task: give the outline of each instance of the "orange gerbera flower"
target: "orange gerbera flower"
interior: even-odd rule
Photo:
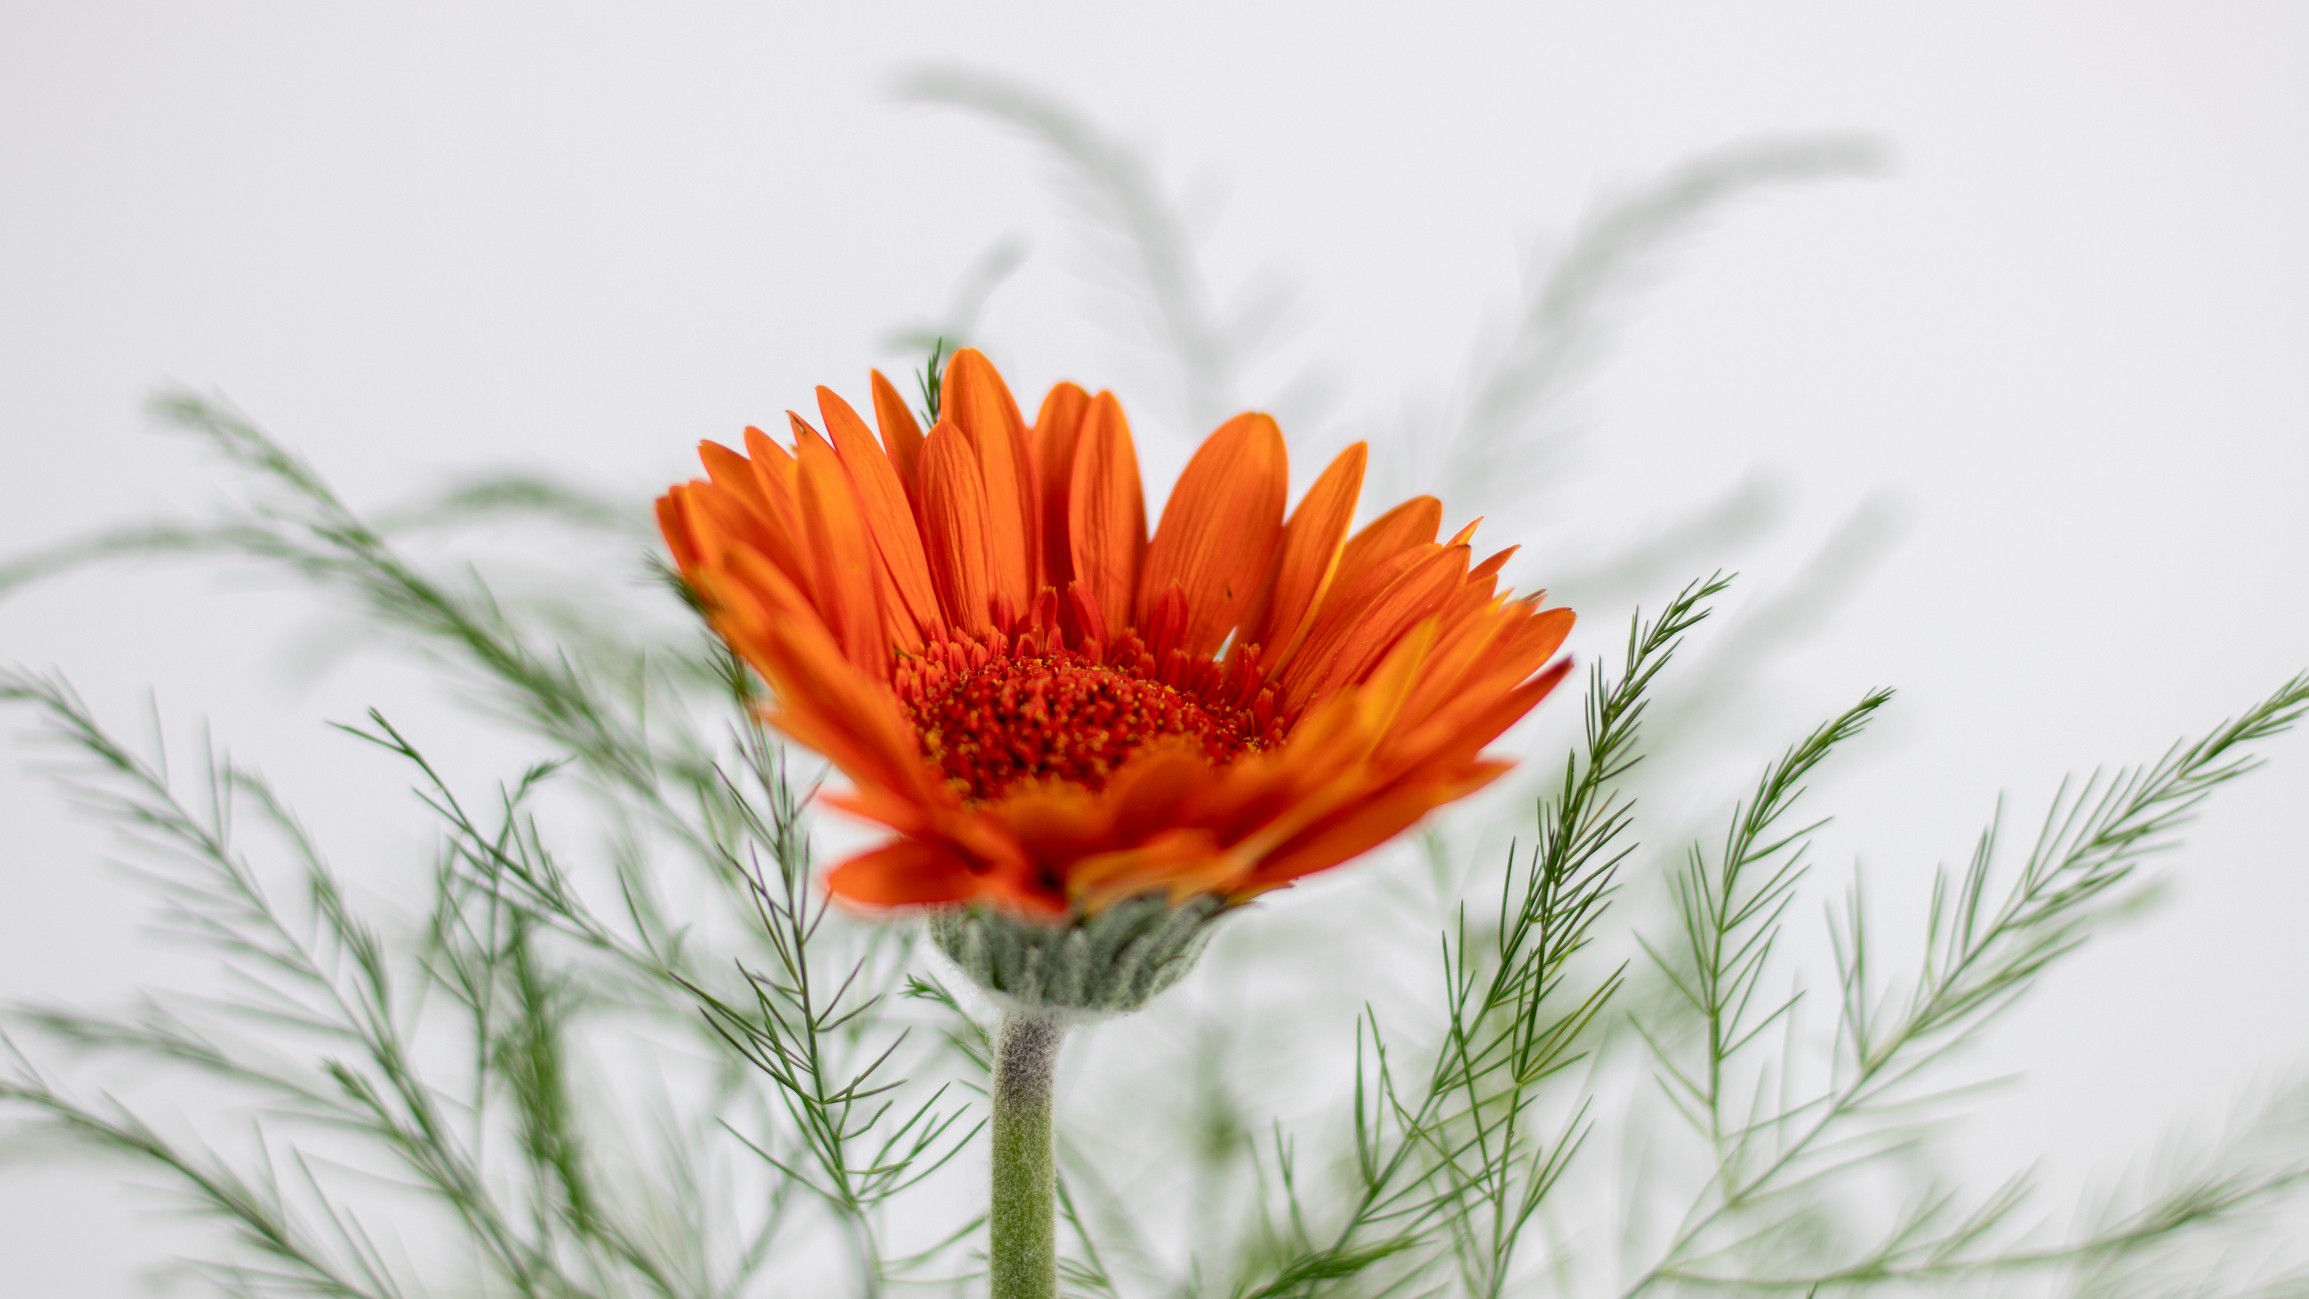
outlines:
[[[1239,901],[1362,854],[1506,770],[1480,751],[1549,692],[1569,665],[1543,670],[1572,625],[1572,613],[1494,591],[1509,550],[1472,563],[1469,527],[1439,543],[1440,502],[1418,496],[1349,535],[1367,456],[1361,443],[1338,456],[1286,518],[1287,454],[1275,421],[1255,412],[1229,419],[1191,457],[1150,539],[1133,442],[1117,399],[1060,383],[1030,426],[990,362],[963,349],[944,373],[942,416],[926,436],[886,378],[872,376],[880,442],[841,396],[817,389],[824,431],[792,415],[793,450],[749,427],[744,454],[709,441],[700,448],[708,478],[673,487],[657,504],[666,542],[717,631],[770,685],[769,722],[833,762],[856,786],[827,800],[896,831],[896,839],[834,867],[827,884],[835,895],[870,906],[983,902],[1028,915],[1088,914],[1141,894]]]

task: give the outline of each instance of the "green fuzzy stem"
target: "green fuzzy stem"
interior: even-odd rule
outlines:
[[[990,1287],[992,1299],[1055,1299],[1057,1288],[1053,1114],[1054,1069],[1064,1030],[1056,1016],[1028,1011],[1006,1012],[996,1039],[992,1110],[992,1189],[990,1219]]]

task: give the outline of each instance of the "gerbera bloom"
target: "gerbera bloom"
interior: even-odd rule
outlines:
[[[1287,453],[1273,419],[1239,414],[1208,437],[1182,472],[1150,537],[1132,437],[1116,398],[1060,383],[1030,425],[990,362],[963,349],[945,371],[941,417],[927,434],[879,372],[871,384],[880,440],[842,397],[817,389],[822,429],[792,415],[792,449],[749,427],[743,453],[708,441],[700,449],[708,478],[673,487],[657,504],[666,542],[717,631],[770,685],[769,722],[830,760],[855,786],[827,800],[896,834],[829,872],[832,893],[867,906],[982,902],[1015,915],[1088,916],[1142,895],[1234,903],[1359,856],[1507,769],[1480,751],[1549,692],[1568,665],[1545,668],[1572,625],[1572,613],[1494,589],[1510,550],[1473,560],[1470,526],[1440,541],[1441,503],[1414,497],[1349,535],[1366,463],[1364,444],[1341,453],[1286,516]]]

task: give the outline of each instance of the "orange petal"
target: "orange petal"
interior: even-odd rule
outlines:
[[[807,554],[806,541],[772,526],[774,520],[748,507],[737,495],[708,482],[693,482],[681,491],[684,514],[701,561],[708,566],[718,563],[727,552],[737,548],[759,552],[807,584],[808,578],[801,565],[790,556]],[[783,528],[799,528],[799,520],[783,521]]]
[[[1221,825],[1243,853],[1260,858],[1396,779],[1407,764],[1384,762],[1386,746],[1418,681],[1423,677],[1436,641],[1434,623],[1425,621],[1401,639],[1365,682],[1318,700],[1282,749],[1234,764],[1211,795],[1197,801],[1192,814],[1197,823]]]
[[[1143,621],[1151,611],[1150,597],[1176,583],[1187,596],[1188,622],[1179,646],[1191,657],[1211,656],[1232,631],[1266,578],[1279,541],[1287,487],[1287,453],[1278,427],[1268,415],[1249,413],[1230,419],[1208,438],[1189,461],[1173,490],[1147,553],[1136,612]]]
[[[758,551],[738,548],[727,551],[697,576],[697,587],[715,624],[746,659],[768,675],[770,662],[769,631],[778,623],[794,619],[814,624],[823,633],[823,621],[800,582]]]
[[[921,633],[906,649],[918,648],[922,638],[943,639],[946,625],[931,580],[926,555],[910,502],[898,476],[859,416],[840,396],[821,386],[817,391],[822,415],[836,450],[857,491],[867,525],[882,560],[888,590]]]
[[[759,428],[749,427],[745,431],[745,442],[756,485],[767,506],[765,518],[772,539],[768,549],[769,556],[792,572],[800,573],[807,565],[807,543],[800,520],[797,491],[797,469],[793,457]]]
[[[1360,721],[1366,733],[1379,737],[1381,741],[1396,726],[1422,675],[1429,667],[1440,634],[1433,619],[1417,620],[1392,642],[1362,682],[1357,697]]]
[[[888,458],[910,499],[918,499],[919,463],[924,441],[922,430],[899,392],[878,369],[871,373],[872,398],[877,422]]]
[[[1102,798],[1111,821],[1111,833],[1116,842],[1138,842],[1156,833],[1166,824],[1176,819],[1182,805],[1213,780],[1214,770],[1198,749],[1179,741],[1148,743],[1112,775]]]
[[[1574,620],[1569,610],[1553,609],[1528,618],[1508,613],[1494,620],[1498,630],[1473,663],[1440,663],[1406,711],[1406,732],[1418,732],[1418,743],[1441,742],[1441,737],[1458,735],[1477,747],[1488,742],[1521,712],[1488,730],[1477,718],[1487,706],[1486,701],[1503,699],[1551,673],[1561,673],[1570,662],[1566,659],[1544,673],[1539,671],[1560,647]]]
[[[1067,891],[1074,903],[1093,911],[1129,897],[1161,891],[1180,901],[1182,895],[1203,891],[1193,882],[1208,874],[1215,860],[1228,875],[1234,873],[1226,856],[1207,829],[1181,827],[1168,830],[1141,844],[1084,858],[1074,863],[1066,878]]]
[[[1561,608],[1537,609],[1535,596],[1511,601],[1489,615],[1503,626],[1496,644],[1479,670],[1484,678],[1500,678],[1511,684],[1537,671],[1562,645],[1576,621],[1572,610]]]
[[[1502,641],[1510,626],[1509,618],[1495,616],[1470,619],[1443,631],[1432,659],[1403,709],[1406,721],[1417,722],[1473,692],[1473,682],[1490,683],[1493,673],[1508,670]],[[1525,668],[1514,675],[1506,684],[1521,680],[1531,669]]]
[[[1057,868],[1108,845],[1109,814],[1099,797],[1086,788],[1054,782],[1035,782],[1024,786],[980,810],[999,821],[1031,859]]]
[[[944,792],[921,759],[918,740],[889,690],[853,669],[824,629],[805,619],[788,619],[770,626],[764,636],[766,672],[776,695],[776,708],[768,719],[799,743],[822,754],[860,786],[877,785],[924,804],[941,802]]]
[[[819,803],[889,828],[908,838],[938,842],[975,869],[1023,877],[1031,876],[1040,868],[1008,824],[983,808],[961,806],[957,800],[935,797],[931,800],[865,783],[848,790],[824,789],[816,796]]]
[[[924,445],[921,466],[921,500],[924,537],[933,585],[948,621],[969,632],[982,633],[990,628],[987,605],[992,585],[988,570],[987,499],[977,460],[962,433],[952,424],[942,420],[932,429]]]
[[[1473,691],[1436,714],[1390,738],[1387,762],[1394,771],[1445,759],[1468,760],[1522,718],[1559,685],[1573,667],[1568,658],[1501,694],[1488,689]]]
[[[963,902],[977,898],[983,892],[980,878],[963,860],[938,845],[912,840],[901,840],[851,858],[828,871],[824,882],[830,893],[849,902],[875,907]]]
[[[1266,658],[1267,679],[1277,684],[1293,674],[1293,665],[1319,642],[1328,644],[1359,618],[1403,573],[1439,549],[1430,543],[1397,553],[1350,585],[1344,585],[1336,577],[1294,641],[1281,653]]]
[[[727,544],[708,516],[707,500],[722,494],[705,480],[692,480],[671,488],[667,494],[670,511],[661,514],[661,520],[669,519],[680,529],[684,544],[676,547],[677,554],[685,552],[694,557],[685,567],[685,573],[703,566],[716,559]]]
[[[1007,600],[1011,611],[1028,610],[1036,587],[1039,516],[1032,461],[1022,416],[1004,381],[982,354],[971,348],[959,349],[949,363],[941,391],[941,416],[959,428],[976,454],[986,499],[985,520],[990,600]]]
[[[870,677],[887,672],[890,651],[885,639],[880,599],[883,577],[853,484],[834,450],[817,436],[803,436],[798,445],[799,482],[802,510],[813,556],[817,605],[851,663]]]
[[[1414,546],[1434,543],[1443,517],[1441,502],[1433,496],[1418,496],[1389,510],[1350,538],[1341,554],[1331,590],[1340,593],[1350,592],[1363,577],[1393,557]]]
[[[724,535],[725,539],[740,540],[763,550],[779,563],[794,566],[807,548],[797,537],[798,519],[790,490],[778,494],[771,489],[791,481],[764,475],[757,465],[729,448],[709,441],[700,443],[699,454],[711,481],[711,495],[721,498],[705,506],[705,518],[694,521]],[[748,429],[749,440],[759,431]]]
[[[756,483],[773,514],[780,514],[788,518],[796,518],[796,466],[792,455],[759,428],[750,426],[744,430],[745,449],[754,469]]]
[[[1034,423],[1033,442],[1040,516],[1041,572],[1036,585],[1063,591],[1073,576],[1067,510],[1075,452],[1091,399],[1083,389],[1072,383],[1059,383],[1049,391]]]
[[[1267,586],[1258,605],[1244,621],[1244,639],[1267,648],[1270,663],[1288,654],[1332,580],[1363,481],[1368,455],[1368,443],[1356,442],[1339,455],[1308,490],[1284,528],[1272,582]]]
[[[914,803],[943,802],[945,789],[931,778],[920,758],[918,743],[888,689],[857,673],[800,591],[755,551],[731,553],[729,569],[706,572],[703,584],[716,627],[769,684],[779,708],[767,719],[803,746],[817,750],[861,785],[891,789]]]
[[[1437,778],[1401,785],[1354,802],[1347,811],[1315,826],[1259,863],[1238,896],[1247,896],[1288,883],[1302,876],[1348,862],[1408,829],[1434,809],[1483,788],[1512,766],[1504,762],[1486,762]]]
[[[677,569],[686,576],[699,566],[699,551],[690,534],[690,527],[679,489],[674,489],[657,499],[655,509],[660,531],[675,559]]]
[[[1067,521],[1071,571],[1101,610],[1108,634],[1118,634],[1131,625],[1147,543],[1144,497],[1132,438],[1119,404],[1110,393],[1100,393],[1087,410],[1072,464]]]
[[[763,514],[772,513],[772,507],[747,458],[729,447],[707,440],[699,444],[700,459],[715,486],[732,493],[751,508]]]
[[[816,796],[816,802],[860,819],[879,824],[909,838],[937,838],[938,818],[943,809],[876,784],[848,788],[822,788]]]
[[[1328,618],[1310,634],[1304,648],[1279,678],[1282,705],[1291,710],[1362,677],[1406,631],[1432,614],[1463,582],[1469,555],[1467,546],[1436,547],[1408,566],[1371,601],[1351,617]]]
[[[799,461],[800,451],[804,443],[814,442],[826,446],[826,439],[816,428],[794,411],[788,410],[789,427],[795,438],[797,463]]]

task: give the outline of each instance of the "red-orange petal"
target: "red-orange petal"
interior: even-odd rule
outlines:
[[[764,517],[772,539],[768,552],[771,558],[794,573],[801,573],[808,567],[808,549],[800,518],[797,490],[797,466],[792,456],[759,428],[748,426],[743,435],[757,488],[768,507]]]
[[[829,892],[847,901],[871,907],[956,903],[974,900],[983,892],[980,877],[959,857],[936,844],[913,840],[900,840],[848,859],[828,871],[825,882]]]
[[[1145,505],[1134,445],[1120,405],[1110,393],[1101,392],[1088,407],[1073,459],[1067,515],[1070,565],[1074,577],[1095,601],[1110,635],[1131,626],[1147,544]]]
[[[1333,579],[1359,496],[1368,459],[1368,444],[1359,441],[1342,452],[1317,478],[1285,525],[1272,578],[1251,614],[1244,621],[1244,640],[1264,646],[1270,663],[1287,654]]]
[[[1351,591],[1364,576],[1400,553],[1416,546],[1435,542],[1442,519],[1442,503],[1432,495],[1411,498],[1384,513],[1351,537],[1342,551],[1331,590],[1341,593]]]
[[[1471,691],[1423,720],[1407,719],[1399,734],[1391,738],[1388,757],[1395,768],[1406,769],[1447,759],[1468,760],[1524,716],[1559,685],[1572,668],[1570,659],[1563,659],[1545,671],[1503,692],[1488,688],[1480,692]]]
[[[1069,900],[1092,911],[1125,898],[1159,891],[1170,895],[1174,903],[1223,881],[1233,866],[1209,830],[1197,827],[1178,827],[1159,833],[1145,842],[1082,858],[1073,864],[1066,881]]]
[[[1092,398],[1077,384],[1063,382],[1050,389],[1037,416],[1032,431],[1040,519],[1041,569],[1036,585],[1063,591],[1074,576],[1067,513],[1075,451]]]
[[[794,565],[807,548],[794,534],[798,526],[790,492],[775,498],[770,490],[774,485],[743,455],[708,440],[699,445],[700,462],[706,467],[711,486],[702,489],[696,505],[702,514],[692,519],[692,527],[709,529],[718,539],[716,543],[741,542],[761,549],[783,564]]]
[[[1352,616],[1331,619],[1315,629],[1278,681],[1284,708],[1291,710],[1361,677],[1410,628],[1433,613],[1464,580],[1470,551],[1464,546],[1426,548],[1397,557],[1399,561],[1416,552],[1420,558],[1408,564]]]
[[[950,360],[940,394],[942,420],[956,424],[976,454],[986,500],[985,522],[990,600],[1006,600],[1013,613],[1027,610],[1034,594],[1038,552],[1039,514],[1032,462],[1022,415],[1004,380],[980,352],[963,347]]]
[[[861,677],[845,660],[830,637],[811,620],[789,619],[769,627],[763,639],[766,652],[762,661],[773,688],[775,704],[765,717],[797,742],[822,754],[859,785],[878,785],[928,807],[939,803],[946,791],[933,781],[921,759],[917,739],[888,689]]]
[[[801,563],[787,558],[792,554],[807,554],[806,543],[798,537],[783,537],[773,525],[788,529],[799,529],[799,519],[776,520],[751,509],[735,494],[708,482],[691,482],[682,491],[684,514],[702,563],[711,566],[733,548],[755,551],[788,570],[807,586],[808,578]]]
[[[820,634],[826,634],[822,617],[806,591],[806,583],[778,566],[758,551],[738,546],[721,552],[714,561],[695,574],[695,586],[717,628],[749,659],[766,661],[772,627],[789,620],[814,624]]]
[[[872,400],[881,437],[887,456],[910,499],[918,499],[919,463],[924,443],[924,434],[901,394],[879,370],[871,371]]]
[[[889,657],[880,602],[883,576],[852,482],[834,450],[821,439],[813,436],[802,438],[798,447],[799,484],[804,519],[813,555],[818,604],[851,664],[871,677],[887,672]]]
[[[1481,789],[1511,767],[1507,762],[1482,762],[1440,777],[1397,786],[1357,802],[1348,810],[1313,827],[1265,859],[1251,874],[1242,892],[1252,895],[1357,857],[1410,828],[1431,811]]]
[[[1250,412],[1227,421],[1197,449],[1174,488],[1148,549],[1137,604],[1138,619],[1143,622],[1151,612],[1151,600],[1175,582],[1187,597],[1188,621],[1179,648],[1192,657],[1210,656],[1223,643],[1263,584],[1279,543],[1288,479],[1287,454],[1279,428],[1269,416]]]
[[[718,488],[730,492],[755,511],[765,514],[772,512],[772,506],[748,459],[735,450],[707,439],[699,444],[699,456],[711,482]]]
[[[1505,673],[1507,650],[1503,643],[1512,623],[1511,617],[1495,615],[1463,619],[1458,625],[1441,629],[1435,651],[1405,706],[1404,717],[1413,724],[1449,706],[1452,701],[1478,693],[1470,684],[1479,681],[1489,682],[1495,672]],[[1502,686],[1511,685],[1530,673],[1533,664],[1515,672]]]
[[[977,459],[961,431],[942,419],[931,431],[924,445],[921,466],[922,521],[933,585],[949,623],[977,634],[989,629],[988,605],[992,589],[988,558],[987,498]]]
[[[659,498],[654,505],[661,534],[674,557],[677,569],[686,575],[699,566],[699,549],[690,534],[690,527],[679,490],[675,488]]]
[[[821,412],[836,450],[855,487],[867,526],[883,563],[888,592],[922,633],[908,649],[918,648],[922,638],[943,639],[946,624],[932,584],[927,559],[911,505],[896,472],[875,443],[862,418],[837,394],[822,386],[817,391]]]

